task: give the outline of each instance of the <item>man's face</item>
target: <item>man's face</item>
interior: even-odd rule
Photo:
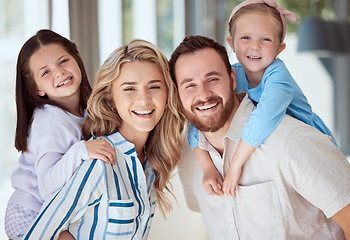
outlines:
[[[215,132],[224,126],[232,116],[235,105],[234,97],[235,77],[234,72],[230,75],[228,74],[222,59],[214,49],[210,48],[205,48],[194,52],[182,55],[178,58],[175,67],[175,74],[179,92],[180,98],[182,102],[184,113],[189,120],[193,123],[198,130],[205,132]]]

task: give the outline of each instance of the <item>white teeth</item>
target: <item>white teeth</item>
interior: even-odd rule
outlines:
[[[59,87],[66,84],[71,81],[72,77],[63,82],[57,85],[57,87]]]
[[[215,103],[207,106],[197,107],[199,110],[206,110],[214,107],[219,103]]]
[[[152,112],[152,110],[148,110],[144,111],[134,111],[136,114],[141,115],[145,115],[153,113]]]
[[[256,57],[248,56],[249,59],[256,60],[261,59],[261,57]]]

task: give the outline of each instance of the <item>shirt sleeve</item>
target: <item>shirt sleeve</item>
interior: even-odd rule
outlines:
[[[33,224],[20,239],[57,239],[60,233],[68,228],[73,219],[78,219],[85,213],[88,206],[100,198],[102,194],[101,189],[106,189],[102,186],[106,183],[103,174],[102,162],[98,160],[91,160],[89,161],[84,161],[79,168],[76,173],[58,193],[47,199]]]
[[[261,95],[259,99],[255,99],[250,96],[248,97],[252,100],[258,102],[257,107],[251,114],[248,121],[243,129],[241,138],[249,144],[256,147],[260,145],[277,126],[280,122],[285,114],[294,96],[293,79],[286,68],[281,69],[281,68],[275,68],[269,69],[269,73],[264,76],[260,86]]]
[[[308,201],[323,212],[327,218],[331,217],[350,203],[350,165],[348,161],[341,151],[332,142],[330,137],[319,133],[318,130],[310,127],[302,127],[293,131],[290,136],[287,143],[289,147],[284,151],[285,159],[285,164],[284,175],[287,176],[288,181],[295,190]]]
[[[194,125],[193,125],[191,121],[189,121],[189,125],[188,129],[187,140],[192,150],[197,146],[198,146],[198,131]]]
[[[69,118],[67,114],[62,111],[58,114],[52,114],[49,111],[50,116],[46,116],[46,118],[36,119],[33,120],[28,146],[36,157],[35,169],[37,174],[39,191],[43,201],[51,194],[60,189],[71,177],[83,160],[88,159],[88,155],[86,147],[82,138],[81,128],[74,120]],[[43,117],[40,114],[37,118]]]

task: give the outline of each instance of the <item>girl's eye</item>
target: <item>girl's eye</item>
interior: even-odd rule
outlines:
[[[250,38],[248,36],[244,36],[240,39],[248,40]]]
[[[270,41],[272,40],[268,38],[264,38],[263,41]]]
[[[60,60],[60,64],[62,64],[68,61],[68,59],[65,59],[61,61]]]
[[[47,70],[43,72],[42,77],[43,77],[49,73],[49,71]]]

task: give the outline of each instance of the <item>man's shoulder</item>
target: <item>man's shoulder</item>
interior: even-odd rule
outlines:
[[[279,141],[295,139],[297,141],[301,142],[306,141],[310,141],[309,137],[312,137],[312,139],[319,138],[328,137],[320,132],[320,131],[313,127],[287,114],[285,114],[281,121],[276,128],[270,135],[275,137],[280,140]],[[308,139],[305,138],[307,137]]]

